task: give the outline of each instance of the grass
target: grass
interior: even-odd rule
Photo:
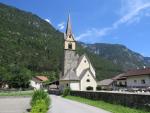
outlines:
[[[150,113],[150,112],[142,111],[144,110],[139,110],[127,107],[126,107],[119,105],[118,105],[107,103],[103,101],[99,101],[87,99],[79,97],[73,96],[66,96],[65,98],[72,100],[73,100],[86,104],[100,108],[104,109],[105,110],[109,111],[113,113]]]
[[[4,92],[0,92],[0,97],[3,96],[32,96],[34,91],[32,90],[28,91],[10,91]]]

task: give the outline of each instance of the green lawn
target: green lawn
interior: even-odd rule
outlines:
[[[12,91],[4,92],[0,92],[0,96],[32,96],[34,91],[32,90],[30,91]]]
[[[107,103],[103,101],[97,101],[83,98],[79,97],[72,96],[69,96],[65,97],[65,98],[77,101],[83,103],[94,106],[100,108],[104,109],[105,110],[109,111],[113,113],[150,113],[150,112],[143,111],[141,110],[134,109],[127,107],[123,107],[125,106],[118,105]]]

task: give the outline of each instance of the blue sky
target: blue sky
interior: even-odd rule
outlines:
[[[88,43],[116,43],[125,45],[132,50],[133,50],[140,53],[145,56],[150,56],[150,0],[0,0],[1,3],[3,3],[14,6],[20,9],[31,12],[50,22],[56,29],[58,29],[63,32],[65,31],[67,17],[69,12],[71,16],[73,29],[74,34],[77,40],[82,41]]]

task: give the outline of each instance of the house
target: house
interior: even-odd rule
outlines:
[[[150,87],[150,68],[146,68],[144,69],[139,69],[128,71],[125,75],[128,89],[129,88],[146,88]]]
[[[48,85],[48,89],[51,90],[58,90],[59,88],[59,81],[57,80],[52,82],[51,82],[46,85]]]
[[[97,82],[98,87],[99,87],[103,90],[112,90],[114,85],[114,80],[112,79],[107,79]]]
[[[39,89],[45,88],[44,87],[44,82],[48,81],[48,78],[45,76],[35,76],[35,78],[34,76],[30,82],[30,86],[33,87],[33,88],[38,90]]]
[[[0,87],[1,89],[5,89],[9,88],[9,85],[5,83],[1,82],[0,83]]]
[[[69,87],[72,90],[81,90],[79,91],[93,90],[95,91],[97,86],[95,70],[90,60],[86,54],[84,54],[80,56],[76,53],[76,42],[73,35],[71,26],[70,17],[69,15],[68,19],[66,33],[64,33],[64,55],[63,66],[62,75],[60,77],[60,88],[62,91],[65,87]]]
[[[114,81],[114,89],[125,88],[129,89],[132,88],[149,88],[150,86],[150,68],[145,68],[143,69],[137,69],[128,71],[124,73],[118,75],[111,79],[115,80]]]
[[[128,77],[124,76],[127,74],[123,73],[121,74],[120,74],[112,78],[114,81],[114,86],[116,87],[120,87],[118,88],[122,87],[126,87],[127,84],[126,79]]]

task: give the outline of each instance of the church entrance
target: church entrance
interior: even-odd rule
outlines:
[[[91,91],[93,91],[93,87],[92,86],[88,86],[87,88],[86,86],[86,90]]]

